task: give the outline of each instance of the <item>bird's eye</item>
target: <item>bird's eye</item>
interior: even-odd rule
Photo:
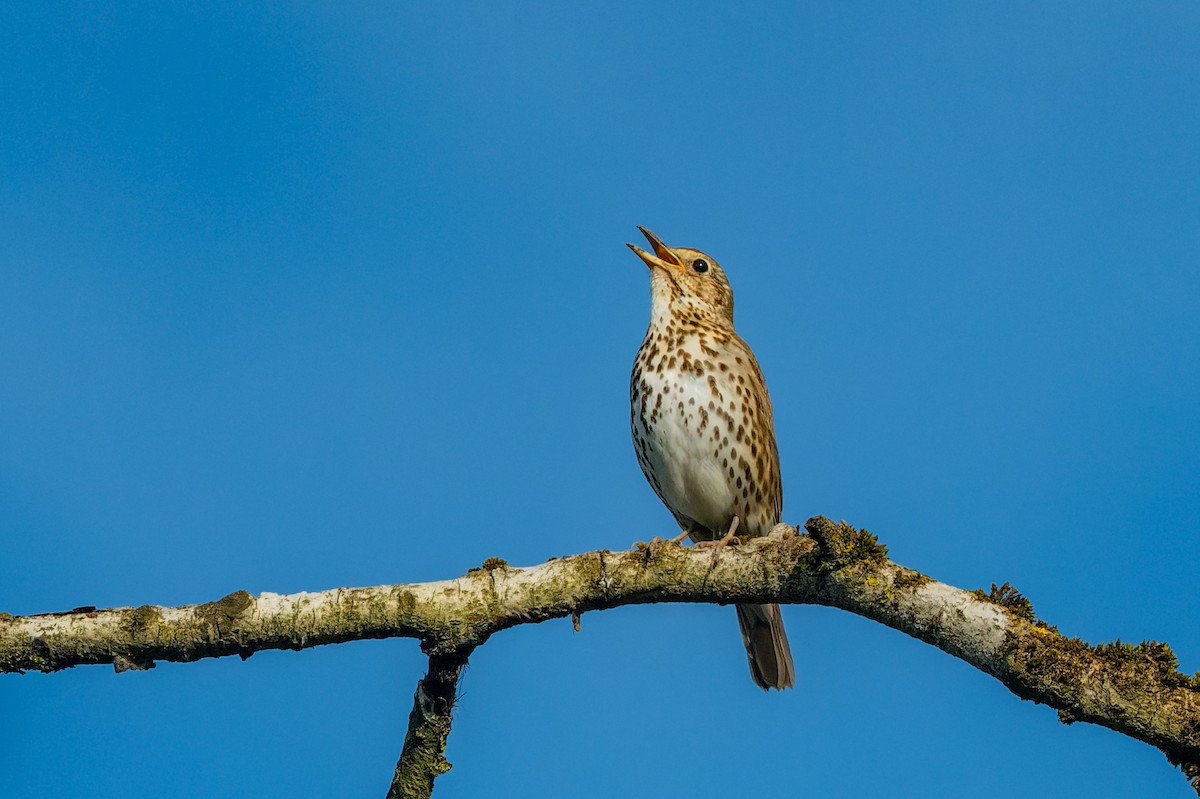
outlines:
[[[698,273],[704,273],[708,271],[709,267],[709,263],[703,259],[697,259],[692,264],[693,270]]]

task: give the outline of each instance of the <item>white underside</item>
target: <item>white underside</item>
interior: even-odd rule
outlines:
[[[705,406],[712,396],[706,378],[689,375],[673,376],[671,393],[652,429],[647,430],[636,415],[634,421],[640,433],[650,444],[648,456],[653,473],[658,477],[664,500],[674,511],[714,531],[723,533],[731,522],[740,492],[736,491],[725,470],[713,455],[716,445],[707,431],[698,432],[699,417],[694,408]],[[681,414],[677,406],[682,399],[686,410]],[[694,398],[697,406],[688,405],[688,400]]]

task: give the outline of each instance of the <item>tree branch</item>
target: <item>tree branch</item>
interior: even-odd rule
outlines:
[[[1056,708],[1063,723],[1087,720],[1154,745],[1185,771],[1200,795],[1200,680],[1178,673],[1175,656],[1167,645],[1148,641],[1134,646],[1118,642],[1093,647],[1035,618],[1030,603],[1008,586],[973,592],[943,584],[887,560],[887,550],[868,533],[817,516],[806,523],[807,536],[781,525],[773,536],[715,551],[662,543],[624,552],[599,551],[553,560],[531,568],[511,568],[497,558],[455,580],[283,595],[239,591],[204,605],[107,609],[80,608],[70,612],[16,617],[0,613],[0,673],[27,670],[53,671],[83,664],[110,663],[120,670],[151,668],[156,660],[184,661],[235,654],[245,657],[264,649],[291,649],[370,638],[413,637],[431,654],[430,674],[420,683],[413,718],[419,729],[434,730],[421,707],[421,694],[443,700],[430,717],[442,725],[432,735],[439,753],[444,745],[455,683],[467,652],[508,627],[624,605],[660,602],[769,602],[818,604],[837,607],[879,622],[931,644],[997,678],[1018,696]],[[427,748],[411,729],[396,775]],[[427,764],[412,773],[429,773]]]
[[[431,795],[435,778],[450,770],[451,766],[443,756],[451,726],[458,682],[467,662],[470,650],[460,650],[446,654],[435,654],[430,657],[428,673],[418,682],[404,745],[386,799],[428,799]]]

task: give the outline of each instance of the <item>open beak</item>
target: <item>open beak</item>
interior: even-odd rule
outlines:
[[[683,262],[674,252],[663,243],[661,239],[648,229],[638,226],[640,230],[654,250],[654,255],[632,244],[626,244],[636,254],[650,267],[659,267],[669,270],[683,271]]]

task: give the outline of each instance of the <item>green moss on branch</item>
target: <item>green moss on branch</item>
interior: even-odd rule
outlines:
[[[877,537],[865,529],[859,530],[843,521],[838,524],[823,516],[809,518],[805,525],[805,529],[817,543],[820,560],[823,567],[830,571],[854,565],[867,566],[877,566],[886,562],[888,557],[888,548],[878,541]]]
[[[1020,618],[1030,622],[1036,621],[1033,605],[1029,600],[1006,581],[1003,585],[999,586],[993,583],[989,592],[985,592],[981,589],[974,589],[971,593],[979,599],[1004,607]]]

